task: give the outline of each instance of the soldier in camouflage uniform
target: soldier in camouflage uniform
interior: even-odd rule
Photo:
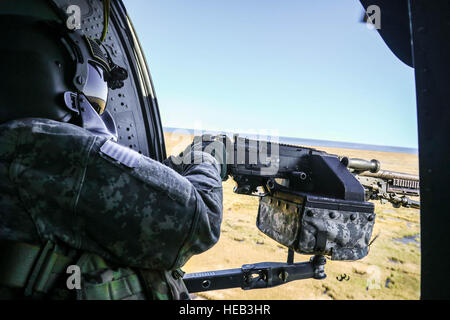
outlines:
[[[215,158],[206,153],[187,149],[187,153],[201,159],[196,164],[181,163],[177,157],[171,157],[160,163],[114,142],[108,134],[97,134],[83,127],[83,122],[70,105],[65,105],[60,98],[65,89],[75,91],[67,80],[71,62],[53,37],[23,17],[1,16],[1,30],[8,29],[0,46],[0,59],[2,65],[0,129],[0,299],[34,298],[67,299],[187,299],[189,295],[183,283],[180,269],[192,255],[204,252],[218,241],[222,216],[222,200],[221,167]],[[89,72],[97,78],[86,82],[86,91],[94,91],[88,95],[78,91],[76,98],[86,103],[99,113],[107,100],[90,87],[90,81],[106,83],[101,64],[90,57]],[[67,267],[77,265],[81,271],[81,288],[69,289],[66,282],[69,276]],[[39,40],[45,52],[34,47]],[[17,95],[19,86],[22,94]]]

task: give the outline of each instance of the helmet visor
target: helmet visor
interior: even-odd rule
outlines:
[[[91,104],[97,112],[101,115],[104,111],[106,107],[107,98],[108,94],[108,87],[107,83],[104,78],[103,70],[98,66],[89,62],[88,67],[88,78],[84,90],[84,94],[88,99]]]

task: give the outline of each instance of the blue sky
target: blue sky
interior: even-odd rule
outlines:
[[[144,50],[158,98],[163,126],[254,133],[259,132],[284,136],[397,146],[417,148],[417,124],[414,77],[413,69],[405,65],[393,55],[375,30],[370,30],[361,22],[362,8],[358,0],[282,0],[124,0]]]

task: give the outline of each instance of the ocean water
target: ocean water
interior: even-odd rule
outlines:
[[[379,151],[402,153],[414,154],[418,154],[418,149],[405,147],[377,145],[358,143],[323,140],[303,138],[289,137],[283,137],[281,136],[277,138],[279,143],[291,144],[303,146],[329,147],[336,148],[343,148],[360,150]],[[206,131],[194,131],[194,129],[175,128],[169,127],[163,127],[164,132],[174,132],[194,134],[203,134],[207,133],[212,134],[219,134],[217,133],[232,135],[234,133],[205,130]],[[244,134],[238,134],[243,137],[258,138],[256,135],[242,133]],[[274,140],[267,136],[267,140],[274,141]]]

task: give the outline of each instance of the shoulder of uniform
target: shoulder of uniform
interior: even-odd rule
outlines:
[[[39,134],[50,135],[72,136],[89,137],[94,135],[87,130],[83,128],[73,124],[42,118],[25,118],[10,121],[5,123],[1,125],[3,131],[8,130],[19,131],[24,133],[28,132],[33,135]]]
[[[12,120],[1,124],[0,127],[4,128],[13,129],[22,129],[20,128],[41,131],[45,130],[49,131],[62,130],[74,131],[87,132],[87,131],[80,127],[72,124],[67,123],[49,119],[41,118],[25,118]]]
[[[106,140],[100,148],[100,153],[107,156],[112,159],[130,168],[133,168],[137,166],[140,158],[143,156],[135,151],[127,147],[121,145],[111,140]]]

